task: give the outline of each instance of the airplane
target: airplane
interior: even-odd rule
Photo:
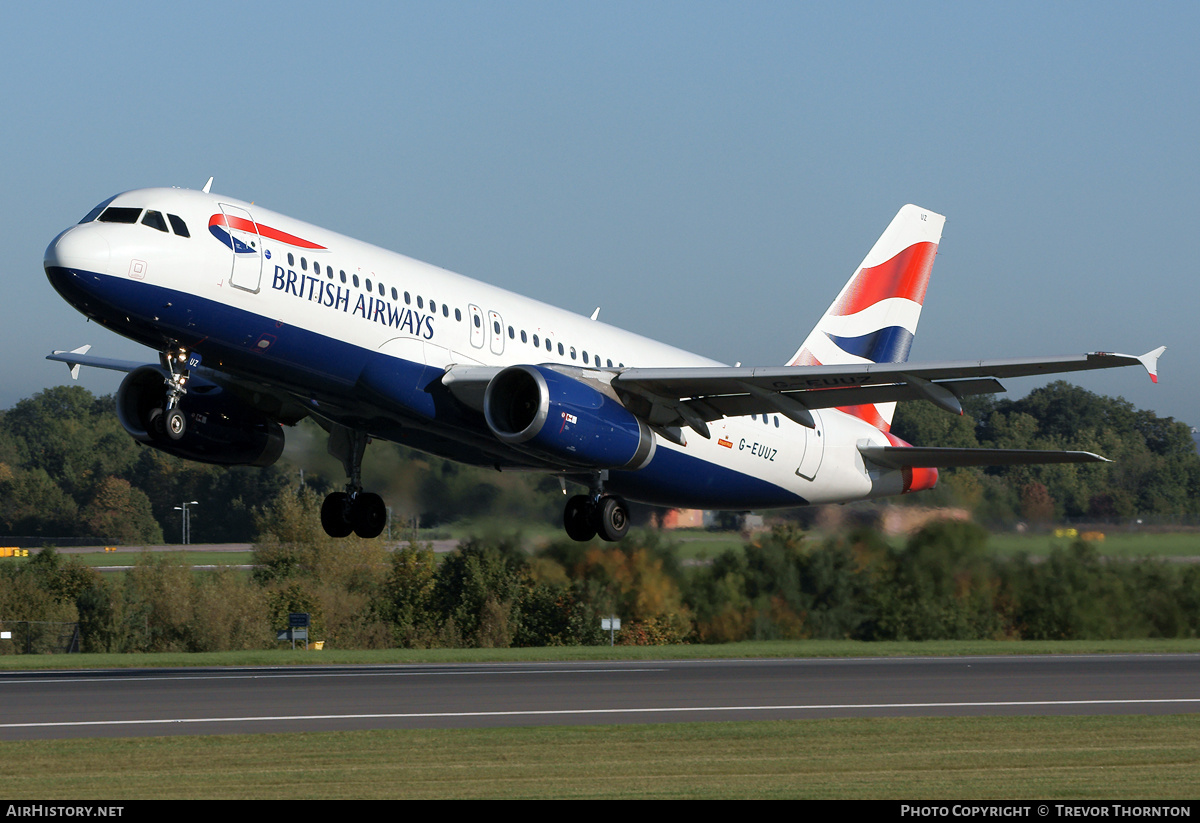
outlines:
[[[1161,347],[1139,356],[1103,352],[1061,357],[909,363],[908,359],[945,218],[915,204],[902,207],[791,359],[784,366],[732,367],[608,325],[596,317],[573,313],[212,191],[212,178],[201,190],[147,187],[106,199],[48,244],[43,267],[57,293],[89,319],[159,352],[157,364],[94,357],[87,346],[48,355],[77,372],[81,365],[127,372],[117,393],[117,416],[127,432],[140,442],[184,458],[222,465],[269,466],[282,454],[286,427],[310,416],[328,433],[328,449],[344,466],[348,483],[322,501],[321,524],[330,536],[376,537],[388,519],[383,499],[362,487],[361,466],[367,443],[380,438],[463,463],[506,471],[543,471],[588,489],[566,501],[562,525],[571,539],[619,541],[629,529],[628,499],[661,506],[745,511],[873,499],[934,488],[938,468],[1026,463],[1097,462],[1105,459],[1089,452],[914,447],[889,432],[896,402],[922,399],[961,415],[963,397],[1005,391],[999,379],[1141,364],[1155,382]]]

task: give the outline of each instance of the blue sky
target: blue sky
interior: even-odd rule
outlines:
[[[0,408],[67,378],[65,367],[42,360],[51,351],[91,343],[95,354],[133,358],[147,352],[87,322],[53,293],[41,269],[42,253],[53,236],[114,192],[158,184],[198,188],[213,174],[214,189],[586,314],[599,304],[603,320],[727,362],[778,364],[790,356],[899,207],[910,201],[948,216],[912,360],[1071,354],[1100,349],[1138,354],[1165,343],[1159,386],[1134,369],[1080,377],[1079,384],[1199,426],[1196,225],[1200,211],[1200,4],[724,3],[442,2],[427,3],[22,4],[6,11],[0,46],[4,109],[0,184],[11,202],[0,230],[8,261],[0,308]],[[99,372],[81,381],[96,392],[115,391],[119,377]],[[1011,380],[1014,395],[1039,384]]]

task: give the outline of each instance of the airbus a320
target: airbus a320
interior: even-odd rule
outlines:
[[[783,366],[731,367],[576,314],[211,191],[152,187],[109,197],[49,243],[43,266],[56,291],[85,316],[160,353],[157,362],[141,363],[91,356],[87,346],[50,355],[50,360],[127,371],[117,395],[118,419],[132,438],[182,458],[224,465],[270,466],[284,450],[284,429],[309,416],[328,432],[328,448],[344,465],[348,483],[322,503],[321,524],[332,537],[380,535],[388,517],[383,499],[361,485],[365,446],[377,437],[471,465],[550,473],[587,490],[567,500],[562,523],[571,539],[619,541],[629,528],[628,500],[671,507],[756,510],[877,498],[933,488],[939,466],[1103,461],[1088,452],[912,447],[889,432],[895,402],[922,399],[959,414],[964,396],[1004,391],[998,379],[1141,364],[1155,380],[1160,348],[1139,356],[1102,352],[1063,357],[909,363],[909,355],[945,218],[913,204],[901,209],[792,357]]]

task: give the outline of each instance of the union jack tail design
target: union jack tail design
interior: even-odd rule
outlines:
[[[843,365],[859,363],[893,363],[906,361],[912,345],[945,217],[910,204],[901,209],[787,365]],[[885,432],[889,431],[895,403],[841,407],[842,411],[858,416]]]

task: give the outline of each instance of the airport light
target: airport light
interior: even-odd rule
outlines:
[[[190,513],[187,507],[198,505],[198,501],[186,501],[179,507],[174,507],[174,510],[182,512],[182,544],[187,546],[190,542]]]

